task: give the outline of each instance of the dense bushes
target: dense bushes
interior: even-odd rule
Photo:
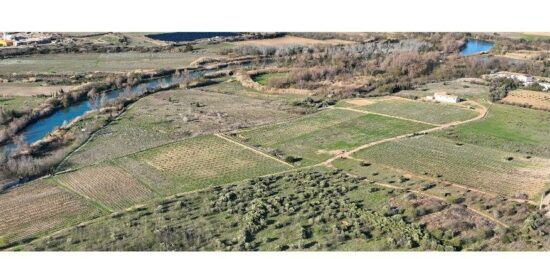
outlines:
[[[512,79],[504,78],[500,78],[492,81],[492,84],[489,90],[489,94],[488,99],[493,102],[499,101],[500,100],[507,96],[508,92],[512,90],[514,90],[520,87],[521,83]]]

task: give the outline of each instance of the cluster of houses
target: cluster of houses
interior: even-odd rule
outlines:
[[[0,47],[17,46],[27,45],[42,44],[52,43],[52,36],[46,34],[40,33],[15,33],[11,34],[9,33],[3,32],[0,41]]]
[[[507,78],[516,80],[520,82],[525,86],[527,86],[531,85],[535,83],[539,84],[543,89],[545,91],[549,91],[550,89],[550,78],[544,78],[531,76],[526,74],[510,72],[505,71],[501,71],[501,72],[494,73],[482,76],[483,79]]]

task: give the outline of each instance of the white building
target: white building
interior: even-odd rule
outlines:
[[[539,85],[542,86],[544,91],[549,91],[550,89],[550,83],[542,82],[538,82]]]
[[[456,103],[460,102],[460,98],[458,96],[454,95],[449,95],[445,92],[437,92],[432,96],[427,96],[426,99],[431,101],[435,101],[447,103]]]
[[[535,82],[535,78],[532,76],[526,74],[510,72],[505,71],[501,71],[496,73],[482,76],[482,77],[487,79],[498,78],[507,78],[517,80],[523,83],[523,85],[529,85]]]

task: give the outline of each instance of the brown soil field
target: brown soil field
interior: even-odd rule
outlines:
[[[0,195],[0,246],[16,241],[27,238],[71,224],[80,222],[84,217],[89,218],[95,214],[99,216],[99,210],[86,203],[78,196],[59,187],[45,181],[39,181],[12,189],[7,192]]]
[[[123,209],[147,200],[154,196],[153,192],[147,187],[132,176],[119,167],[103,164],[96,166],[86,167],[75,172],[68,173],[57,176],[56,179],[59,183],[73,190],[82,195],[98,201],[113,210]]]
[[[505,54],[500,56],[508,58],[523,60],[534,60],[539,59],[545,56],[546,55],[550,55],[550,52],[546,51],[538,51],[524,50],[521,50],[517,51],[509,52]]]
[[[319,40],[299,37],[293,36],[285,36],[283,37],[269,39],[253,40],[237,42],[236,45],[245,45],[264,46],[268,46],[275,47],[279,46],[298,45],[303,45],[307,46],[316,45],[328,45],[352,44],[355,42],[335,39],[325,40]]]
[[[24,85],[13,83],[8,83],[6,84],[0,84],[0,96],[27,96],[46,95],[50,95],[59,91],[60,90],[66,91],[70,90],[73,86],[31,86],[23,84]]]
[[[525,105],[523,104],[531,105],[532,108],[550,110],[550,93],[546,92],[533,91],[527,90],[513,90],[501,101],[506,104],[519,105]]]

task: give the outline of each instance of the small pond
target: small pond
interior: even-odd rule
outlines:
[[[493,47],[494,44],[491,42],[479,40],[470,40],[472,39],[468,40],[467,41],[464,47],[460,52],[460,56],[466,56],[478,54],[490,51]]]

